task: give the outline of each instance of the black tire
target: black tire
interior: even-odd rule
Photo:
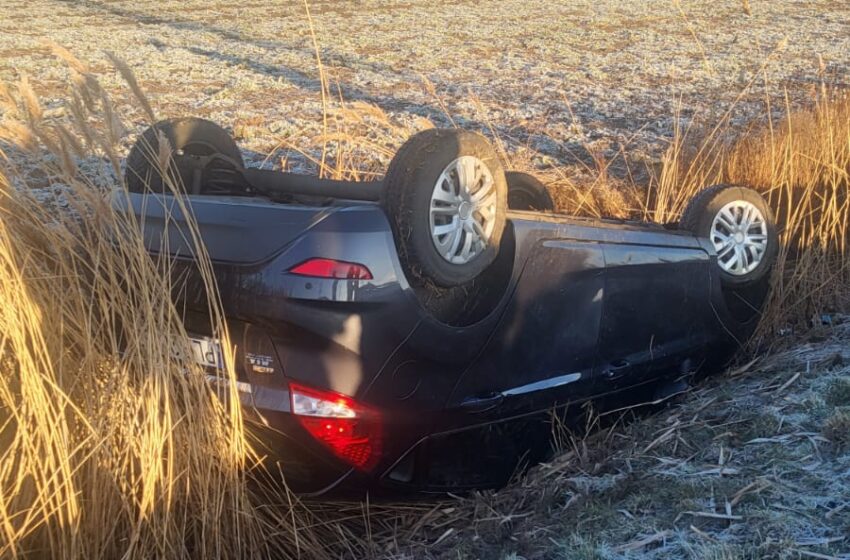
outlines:
[[[545,185],[532,175],[522,172],[510,171],[505,173],[508,189],[508,208],[512,210],[523,210],[528,211],[551,212],[555,211],[555,205]]]
[[[163,180],[160,167],[157,162],[159,157],[159,133],[163,134],[168,140],[173,154],[179,151],[191,155],[206,156],[218,153],[228,157],[240,167],[244,166],[240,150],[230,135],[216,123],[200,118],[188,117],[161,121],[150,127],[138,138],[129,153],[126,161],[125,180],[128,190],[132,192],[167,192],[171,190]],[[176,164],[172,163],[167,173],[173,177],[180,176]],[[184,187],[189,188],[191,177],[181,177]]]
[[[389,167],[385,182],[384,206],[390,219],[400,259],[409,279],[419,284],[430,283],[444,287],[458,286],[471,281],[484,271],[496,258],[504,229],[507,206],[507,186],[503,169],[496,153],[484,137],[472,132],[453,129],[431,129],[420,132],[408,139],[395,155]],[[450,262],[440,254],[432,237],[431,224],[431,198],[443,170],[463,156],[474,156],[484,165],[492,178],[495,192],[495,208],[492,231],[483,249],[477,250],[467,263]]]
[[[779,243],[774,215],[764,198],[754,190],[744,187],[720,184],[709,187],[699,192],[688,204],[679,222],[680,228],[691,232],[700,237],[712,238],[712,227],[720,211],[728,204],[740,201],[748,203],[757,208],[763,217],[766,231],[765,238],[766,245],[758,263],[752,270],[746,272],[732,273],[721,267],[720,274],[721,281],[724,287],[740,288],[757,284],[767,276],[775,262]],[[722,252],[718,257],[718,266],[720,266],[723,258]]]

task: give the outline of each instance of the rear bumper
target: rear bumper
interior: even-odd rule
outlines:
[[[332,495],[339,496],[361,497],[367,492],[371,494],[409,492],[418,490],[413,478],[405,474],[410,466],[401,461],[423,436],[426,422],[419,426],[401,423],[394,423],[390,417],[384,417],[384,436],[381,453],[377,465],[368,471],[361,471],[347,464],[311,436],[291,413],[287,404],[274,410],[256,407],[250,397],[240,392],[247,429],[252,445],[259,453],[262,458],[265,474],[273,479],[282,479],[290,490],[304,497]]]
[[[290,413],[262,411],[261,415],[254,411],[246,411],[246,427],[252,445],[262,459],[263,474],[270,477],[274,483],[283,481],[291,491],[304,496],[319,496],[330,492],[355,471],[335,458],[317,443],[304,434],[296,419]]]
[[[289,489],[303,496],[340,495],[362,495],[366,492],[378,492],[384,486],[397,489],[409,485],[393,483],[393,470],[397,462],[428,430],[427,414],[419,415],[420,422],[413,422],[410,416],[402,417],[390,414],[382,414],[384,433],[378,464],[367,472],[355,469],[340,459],[307,432],[291,412],[289,390],[285,388],[271,388],[239,382],[238,391],[251,444],[261,457],[265,474],[273,479],[282,479]]]
[[[340,460],[307,433],[289,410],[288,390],[278,389],[271,391],[260,387],[250,394],[243,383],[239,391],[252,444],[263,459],[263,474],[278,483],[283,480],[289,489],[304,497],[328,496],[358,498],[368,493],[374,497],[418,494],[423,495],[496,487],[504,485],[523,463],[534,463],[549,451],[549,413],[536,413],[505,419],[483,422],[459,413],[427,411],[402,414],[384,413],[385,436],[381,457],[376,467],[366,473],[351,467]]]

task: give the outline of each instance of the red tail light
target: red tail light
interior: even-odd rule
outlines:
[[[290,269],[288,273],[304,276],[323,278],[340,279],[348,279],[369,280],[373,278],[372,274],[366,266],[357,263],[321,258],[313,258],[303,262]]]
[[[336,456],[355,467],[365,471],[374,467],[380,457],[382,429],[380,415],[374,410],[357,402],[351,398],[334,392],[317,390],[292,383],[290,388],[292,412],[306,430],[315,438],[330,449]]]

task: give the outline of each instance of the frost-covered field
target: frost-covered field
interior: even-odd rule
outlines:
[[[511,150],[526,145],[545,155],[536,162],[576,162],[587,149],[609,157],[624,148],[632,159],[658,158],[672,132],[678,111],[685,126],[694,118],[710,124],[731,107],[739,120],[762,110],[768,97],[781,109],[787,97],[795,105],[814,95],[820,82],[850,84],[850,3],[831,0],[752,0],[748,16],[740,0],[711,2],[660,0],[625,2],[617,0],[511,0],[487,1],[311,1],[312,23],[333,94],[376,105],[404,125],[424,116],[437,124],[449,124],[448,116],[463,127],[497,130]],[[95,70],[111,71],[102,52],[109,50],[130,63],[161,117],[192,114],[211,118],[237,131],[245,148],[264,154],[273,151],[282,139],[305,146],[322,131],[321,86],[309,21],[301,1],[131,0],[5,0],[0,18],[0,79],[7,80],[29,73],[39,93],[48,93],[65,79],[65,70],[49,54],[43,40],[55,41],[94,65]],[[128,94],[116,74],[102,80],[120,98]],[[142,115],[131,107],[122,113],[141,125]]]

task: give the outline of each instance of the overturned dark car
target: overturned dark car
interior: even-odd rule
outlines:
[[[550,436],[549,419],[589,401],[653,389],[723,363],[756,326],[778,244],[772,213],[758,193],[743,187],[722,185],[706,188],[691,201],[679,224],[667,225],[604,219],[583,219],[556,214],[545,187],[528,174],[506,172],[484,137],[467,131],[431,129],[415,135],[399,149],[382,181],[354,183],[245,167],[238,147],[223,129],[199,118],[161,121],[141,136],[127,159],[126,192],[115,201],[139,215],[149,251],[173,253],[182,288],[176,295],[199,360],[213,375],[222,362],[193,258],[184,212],[194,215],[210,259],[237,354],[239,393],[252,428],[275,471],[279,468],[291,489],[306,495],[353,492],[441,492],[503,485],[521,463],[538,459]],[[176,177],[187,192],[178,196],[163,184],[163,171]],[[170,151],[166,169],[153,163]]]

